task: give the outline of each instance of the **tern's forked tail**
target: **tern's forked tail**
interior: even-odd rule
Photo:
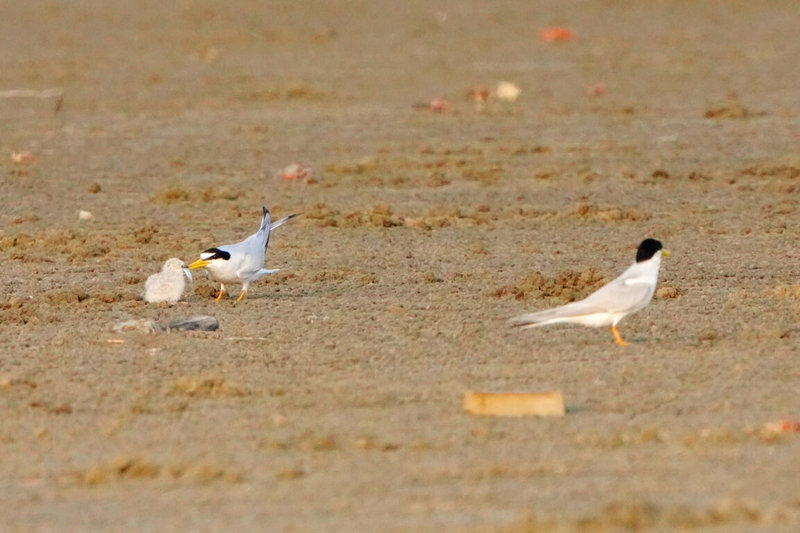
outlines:
[[[299,215],[299,213],[292,214],[284,217],[274,222],[271,222],[271,218],[269,210],[265,207],[262,207],[263,213],[262,223],[258,233],[259,237],[264,243],[265,251],[268,245],[270,234],[272,230],[284,224]]]
[[[268,232],[271,228],[270,229],[271,218],[269,210],[266,207],[262,206],[262,220],[261,225],[259,229],[259,233],[266,231]]]
[[[270,224],[270,230],[273,230],[278,227],[284,224],[295,217],[299,215],[299,213],[295,213],[284,217]]]

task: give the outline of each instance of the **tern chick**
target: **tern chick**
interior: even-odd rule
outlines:
[[[639,245],[636,256],[636,262],[615,279],[602,287],[585,299],[562,306],[533,313],[521,315],[511,319],[511,324],[523,328],[528,328],[560,323],[571,323],[594,327],[610,327],[616,343],[620,345],[627,345],[616,328],[617,323],[626,316],[642,309],[650,302],[655,291],[662,254],[666,257],[669,253],[658,240],[647,238]]]
[[[293,214],[271,223],[271,219],[269,211],[266,207],[262,207],[262,222],[258,231],[244,240],[234,244],[223,245],[207,249],[200,254],[200,258],[189,265],[190,270],[205,268],[213,278],[220,282],[220,290],[214,301],[220,301],[226,290],[225,283],[241,283],[242,287],[237,302],[243,299],[251,283],[265,275],[277,272],[280,269],[263,269],[271,230],[276,228],[298,215]]]
[[[175,303],[181,299],[185,286],[184,274],[191,281],[192,277],[190,271],[183,266],[183,261],[177,258],[170,258],[165,263],[162,268],[161,272],[152,275],[145,281],[145,292],[144,297],[147,302],[153,303],[162,302]]]

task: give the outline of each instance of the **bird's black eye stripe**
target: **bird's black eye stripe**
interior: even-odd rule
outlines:
[[[229,252],[224,251],[217,248],[212,248],[205,250],[202,254],[204,259],[209,260],[218,259],[229,260],[231,256]]]

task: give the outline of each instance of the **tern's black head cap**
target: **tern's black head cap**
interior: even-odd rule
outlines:
[[[201,257],[206,260],[221,259],[225,260],[229,260],[231,256],[229,252],[215,248],[210,248],[201,253]]]
[[[659,251],[663,248],[662,244],[660,241],[650,238],[643,240],[639,246],[637,251],[636,260],[637,263],[649,260]]]

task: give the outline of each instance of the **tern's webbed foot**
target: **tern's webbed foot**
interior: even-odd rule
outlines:
[[[619,332],[616,327],[617,326],[611,326],[611,331],[615,338],[615,342],[617,345],[626,346],[629,344],[623,339],[622,338]]]

